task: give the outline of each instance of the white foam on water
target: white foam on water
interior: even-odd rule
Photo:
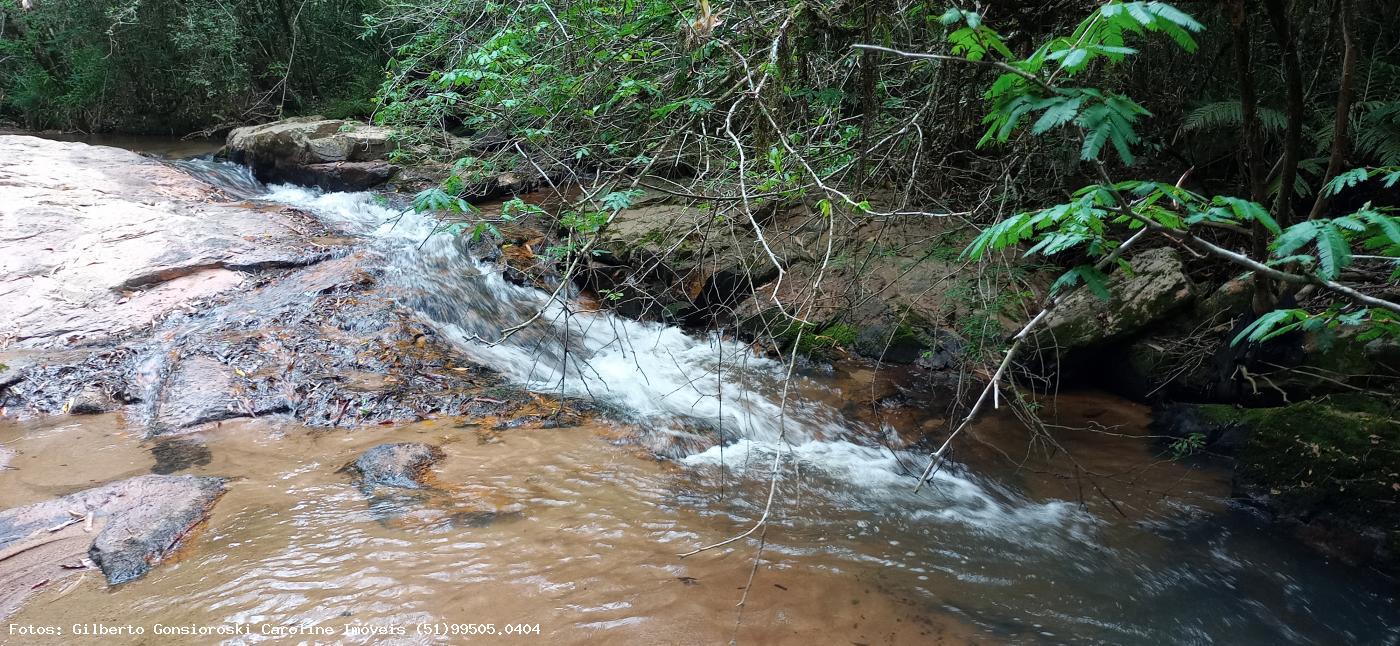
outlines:
[[[435,325],[440,333],[469,356],[533,390],[600,399],[629,412],[636,420],[663,432],[694,438],[699,445],[702,433],[722,429],[731,437],[809,439],[843,434],[842,422],[834,411],[794,395],[785,410],[781,403],[784,368],[780,363],[754,355],[746,345],[715,336],[695,337],[674,327],[628,319],[606,312],[577,312],[542,291],[509,283],[497,270],[472,259],[446,235],[433,236],[438,222],[426,216],[389,209],[367,193],[329,193],[288,185],[270,186],[265,199],[313,211],[358,233],[402,249],[394,257],[396,279],[415,289],[417,302],[409,304]],[[535,324],[500,343],[504,329],[537,316]]]
[[[435,234],[439,222],[423,215],[395,211],[369,193],[329,193],[288,185],[269,186],[262,199],[303,208],[355,234],[372,238],[390,260],[387,278],[406,291],[404,304],[434,326],[437,332],[469,358],[534,391],[603,400],[650,429],[660,444],[681,447],[681,463],[700,469],[723,467],[766,478],[777,451],[784,451],[785,474],[819,474],[836,485],[827,495],[855,495],[874,504],[898,509],[909,518],[956,523],[991,532],[1033,531],[1052,525],[1076,527],[1088,518],[1066,502],[1033,503],[989,483],[981,483],[952,463],[939,470],[932,484],[933,496],[912,493],[914,480],[900,463],[922,467],[927,457],[849,443],[854,424],[829,406],[802,396],[800,384],[784,394],[785,365],[754,354],[746,344],[713,336],[692,336],[675,327],[623,318],[606,311],[584,313],[538,289],[509,283],[495,267],[472,259],[459,239]],[[503,330],[534,317],[534,322],[501,341]],[[721,429],[727,445],[717,445]]]
[[[682,463],[696,467],[729,468],[743,475],[762,478],[771,477],[775,457],[781,456],[781,478],[824,477],[847,491],[859,492],[858,496],[898,510],[909,518],[953,521],[986,529],[1018,530],[1038,527],[1061,526],[1091,522],[1092,518],[1064,500],[1034,504],[1012,493],[978,481],[954,464],[944,464],[925,487],[926,495],[912,492],[918,475],[928,463],[928,456],[856,444],[842,440],[817,440],[791,444],[745,439],[723,447],[717,446],[679,459]]]

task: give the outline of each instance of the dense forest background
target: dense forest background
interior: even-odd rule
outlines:
[[[1387,258],[1400,239],[1381,209],[1392,206],[1400,156],[1400,7],[1380,0],[1238,0],[1198,3],[1043,0],[949,7],[936,3],[886,0],[774,3],[681,4],[652,0],[496,3],[435,0],[302,2],[0,0],[0,114],[26,128],[206,135],[294,114],[358,117],[395,128],[397,162],[441,163],[442,191],[421,195],[419,204],[434,211],[510,172],[551,183],[607,173],[669,173],[693,178],[690,198],[719,199],[718,216],[758,223],[775,209],[803,203],[852,225],[832,235],[857,236],[863,221],[951,214],[979,228],[996,221],[973,255],[1040,238],[1033,250],[1074,268],[1059,284],[1104,282],[1097,263],[1122,240],[1105,225],[1149,226],[1222,261],[1220,278],[1244,268],[1260,273],[1254,315],[1275,311],[1251,338],[1298,327],[1369,322],[1395,328],[1394,284],[1381,279],[1375,299],[1335,282],[1355,258]],[[579,234],[595,234],[610,218],[602,207],[560,223]],[[1368,309],[1348,311],[1325,301],[1308,310],[1286,308],[1317,289]],[[1210,227],[1205,237],[1180,238],[1183,225]],[[1227,248],[1245,248],[1256,263],[1242,262]],[[1045,210],[1071,193],[1075,201]]]
[[[273,119],[285,114],[316,111],[346,116],[367,114],[385,57],[382,40],[365,31],[363,15],[383,9],[378,1],[234,2],[221,0],[88,2],[76,0],[49,0],[21,10],[18,0],[3,0],[0,9],[0,112],[27,128],[184,135],[196,131],[215,132],[246,123]]]
[[[902,200],[952,209],[1054,187],[1081,170],[1072,138],[1024,137],[992,150],[975,146],[983,132],[981,96],[998,71],[934,60],[918,63],[851,47],[861,42],[914,52],[947,53],[954,48],[942,3],[844,0],[826,2],[689,4],[662,1],[470,2],[139,0],[104,2],[0,0],[0,114],[26,128],[188,134],[297,114],[368,117],[419,132],[424,154],[431,155],[435,132],[520,141],[539,158],[572,165],[618,166],[676,151],[705,156],[734,156],[721,130],[727,123],[762,160],[780,130],[834,187],[903,188]],[[1134,43],[1142,54],[1107,72],[1100,85],[1133,98],[1153,114],[1143,128],[1139,166],[1178,173],[1194,167],[1196,180],[1232,190],[1247,188],[1242,102],[1256,104],[1258,154],[1275,191],[1283,153],[1296,146],[1299,196],[1317,189],[1335,136],[1339,94],[1349,94],[1347,160],[1355,165],[1400,163],[1400,52],[1393,36],[1400,25],[1400,6],[1380,0],[1238,1],[1181,3],[1204,26],[1198,53],[1183,51],[1164,39]],[[987,2],[981,14],[1017,56],[1075,25],[1097,3],[1074,0]]]

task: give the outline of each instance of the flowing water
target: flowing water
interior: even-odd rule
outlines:
[[[600,400],[617,419],[644,429],[645,447],[610,443],[611,426],[492,432],[465,418],[350,430],[312,430],[270,418],[235,422],[193,436],[153,442],[141,439],[143,428],[118,416],[0,425],[0,447],[16,450],[15,469],[0,471],[0,508],[73,491],[76,479],[97,483],[154,470],[237,476],[206,527],[177,560],[115,590],[91,580],[42,594],[10,622],[67,625],[80,621],[147,625],[147,638],[117,637],[113,643],[148,643],[152,625],[248,624],[255,634],[220,638],[229,642],[378,642],[383,638],[344,634],[345,626],[402,627],[401,644],[456,641],[417,634],[418,626],[442,623],[535,624],[550,643],[716,643],[735,637],[746,643],[1398,643],[1400,631],[1394,584],[1379,575],[1322,559],[1248,512],[1228,505],[1228,471],[1159,460],[1144,434],[1145,409],[1097,394],[1067,395],[1048,405],[1044,415],[1065,428],[1057,438],[1073,458],[1032,445],[1014,417],[991,416],[966,438],[958,462],[940,470],[932,486],[913,493],[911,476],[927,458],[872,442],[904,433],[848,414],[837,404],[871,383],[836,375],[794,375],[735,341],[619,318],[505,280],[426,219],[387,208],[374,196],[261,186],[241,168],[193,160],[179,165],[232,195],[299,206],[375,247],[403,301],[458,351],[535,391]],[[374,443],[409,440],[439,442],[449,456],[434,472],[443,490],[428,496],[367,499],[335,470]],[[744,532],[763,516],[772,499],[768,530],[695,556],[678,555]],[[335,629],[334,638],[280,637],[261,632],[308,626]],[[534,321],[503,340],[503,328]]]

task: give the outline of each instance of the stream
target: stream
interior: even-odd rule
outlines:
[[[1065,452],[1036,445],[1016,417],[997,412],[978,424],[929,487],[915,493],[911,474],[928,463],[924,453],[890,449],[919,429],[892,427],[851,412],[877,379],[858,368],[795,373],[738,342],[559,303],[540,290],[509,283],[493,266],[472,259],[460,238],[433,234],[434,220],[389,208],[376,195],[260,185],[244,167],[191,158],[173,164],[237,198],[296,206],[371,249],[398,301],[459,354],[536,393],[596,401],[609,419],[576,427],[489,431],[468,417],[347,429],[308,428],[270,416],[230,421],[192,436],[147,441],[140,421],[117,414],[0,423],[0,448],[18,451],[13,470],[0,470],[0,509],[35,502],[91,484],[153,471],[236,476],[228,493],[179,557],[131,583],[108,589],[93,575],[35,597],[10,623],[70,625],[81,611],[84,621],[152,626],[237,624],[334,628],[336,642],[381,643],[385,637],[351,631],[399,627],[396,644],[459,641],[417,634],[414,627],[441,624],[539,625],[539,635],[474,637],[474,641],[546,640],[550,643],[937,643],[1104,644],[1400,643],[1396,584],[1376,573],[1327,560],[1231,500],[1229,469],[1207,461],[1170,461],[1146,435],[1148,408],[1099,393],[1066,393],[1043,403]],[[367,499],[335,471],[369,446],[398,440],[438,443],[448,456],[434,471],[444,491],[405,499]],[[193,640],[189,643],[298,643],[315,637],[254,633]],[[772,493],[769,528],[754,536],[682,559],[677,555],[739,535],[763,517]],[[490,517],[461,513],[464,500],[488,502]],[[620,426],[639,429],[639,442],[620,442]],[[114,637],[105,643],[148,643],[148,637]],[[522,321],[533,321],[502,340],[502,331]]]

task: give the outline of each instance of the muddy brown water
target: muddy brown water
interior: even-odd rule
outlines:
[[[143,627],[146,635],[104,635],[102,643],[172,643],[154,636],[155,626],[246,626],[254,635],[174,639],[174,643],[381,643],[383,636],[346,635],[346,627],[407,631],[397,643],[449,643],[463,638],[417,635],[422,626],[535,624],[548,643],[718,643],[735,637],[736,607],[751,573],[754,579],[736,634],[745,643],[1231,643],[1383,642],[1394,638],[1392,601],[1356,572],[1301,550],[1246,515],[1225,511],[1226,472],[1155,460],[1129,424],[1142,422],[1142,409],[1097,394],[1061,398],[1061,420],[1093,418],[1118,435],[1072,432],[1061,437],[1085,470],[1118,469],[1098,480],[1105,496],[1078,497],[1061,461],[1028,446],[1015,419],[994,419],[980,426],[965,459],[1027,494],[996,494],[997,485],[964,472],[919,498],[871,473],[853,474],[867,486],[815,468],[785,477],[758,570],[753,540],[683,559],[677,554],[736,535],[757,519],[766,495],[766,472],[728,471],[658,459],[612,440],[618,430],[605,426],[484,433],[467,418],[348,430],[309,429],[272,418],[229,422],[178,440],[144,440],[144,429],[117,414],[0,424],[0,444],[17,452],[11,469],[0,472],[0,508],[35,502],[107,481],[155,471],[233,476],[230,491],[177,557],[136,582],[110,589],[95,575],[53,584],[7,623],[73,629],[75,623]],[[392,440],[440,443],[449,457],[434,470],[440,494],[369,500],[338,469],[368,447]],[[291,627],[330,629],[335,638],[266,634]],[[50,640],[0,637],[6,643],[71,643],[71,637]],[[495,635],[471,641],[510,642],[526,638]],[[743,447],[731,447],[730,464],[744,463]],[[968,497],[967,486],[991,493],[985,501]],[[1128,518],[1112,513],[1105,498],[1112,497]],[[1014,466],[1001,453],[1019,447]]]
[[[238,474],[206,526],[176,560],[134,583],[109,590],[94,574],[72,587],[66,581],[37,597],[8,623],[70,627],[75,622],[144,626],[151,638],[155,624],[194,625],[330,626],[348,643],[375,643],[379,639],[346,637],[344,626],[403,627],[410,643],[450,641],[417,637],[417,626],[426,623],[528,624],[550,643],[717,643],[732,635],[737,600],[750,571],[749,549],[717,551],[683,560],[676,555],[739,527],[707,504],[689,504],[684,498],[709,499],[716,491],[681,468],[611,444],[592,428],[519,430],[485,443],[461,419],[348,431],[313,430],[260,420],[232,424],[182,441],[204,443],[213,459],[183,472]],[[865,643],[901,643],[976,640],[977,630],[957,617],[927,612],[917,596],[891,589],[877,572],[819,554],[794,559],[773,551],[756,582],[738,635],[755,643],[835,639]],[[0,474],[0,507],[43,500],[88,485],[148,472],[156,467],[155,447],[116,415],[0,427],[0,441],[20,452],[14,469]],[[433,500],[371,506],[337,469],[371,445],[392,441],[440,442],[449,456],[434,473],[439,484],[456,489],[450,498],[499,511],[494,523],[457,522],[453,509]],[[105,637],[104,643],[156,643],[147,638]],[[834,591],[832,578],[846,582]]]
[[[801,375],[787,432],[773,433],[771,369],[731,364],[745,352],[664,329],[597,316],[573,324],[600,373],[590,386],[612,389],[617,419],[572,428],[488,430],[481,419],[455,418],[345,429],[311,429],[279,416],[227,421],[175,438],[149,439],[141,411],[0,422],[0,509],[27,504],[148,472],[229,476],[229,491],[179,553],[137,581],[110,588],[93,572],[48,584],[0,628],[0,643],[74,643],[156,643],[701,643],[906,644],[929,643],[1396,643],[1400,638],[1395,583],[1372,572],[1325,560],[1252,512],[1229,502],[1229,469],[1205,461],[1174,462],[1148,437],[1146,408],[1098,393],[1069,393],[1041,403],[1054,441],[1039,437],[1011,415],[990,416],[962,441],[931,487],[914,494],[912,477],[926,456],[880,447],[879,437],[911,438],[940,425],[919,407],[875,413],[881,378],[865,368]],[[406,301],[467,359],[490,365],[534,390],[557,378],[590,379],[568,369],[537,375],[533,363],[557,347],[548,328],[521,335],[536,345],[482,347],[470,338],[534,311],[543,297],[528,288],[506,285],[442,241],[421,245],[423,223],[380,227],[385,215],[368,197],[262,187],[235,168],[195,164],[181,167],[237,194],[293,203],[341,225],[392,262],[385,278],[410,294]],[[372,445],[404,441],[439,443],[448,457],[435,468],[433,492],[366,495],[338,470]],[[718,355],[738,395],[713,408],[693,379]],[[765,514],[775,449],[784,451],[767,530],[686,559],[679,554],[740,535]],[[748,427],[722,448],[693,432],[695,421],[735,419]],[[249,634],[157,635],[155,626],[228,631]],[[64,634],[47,637],[12,633],[9,626],[55,628]],[[631,333],[628,344],[615,345],[603,326]],[[662,460],[649,451],[659,446],[683,449]]]

